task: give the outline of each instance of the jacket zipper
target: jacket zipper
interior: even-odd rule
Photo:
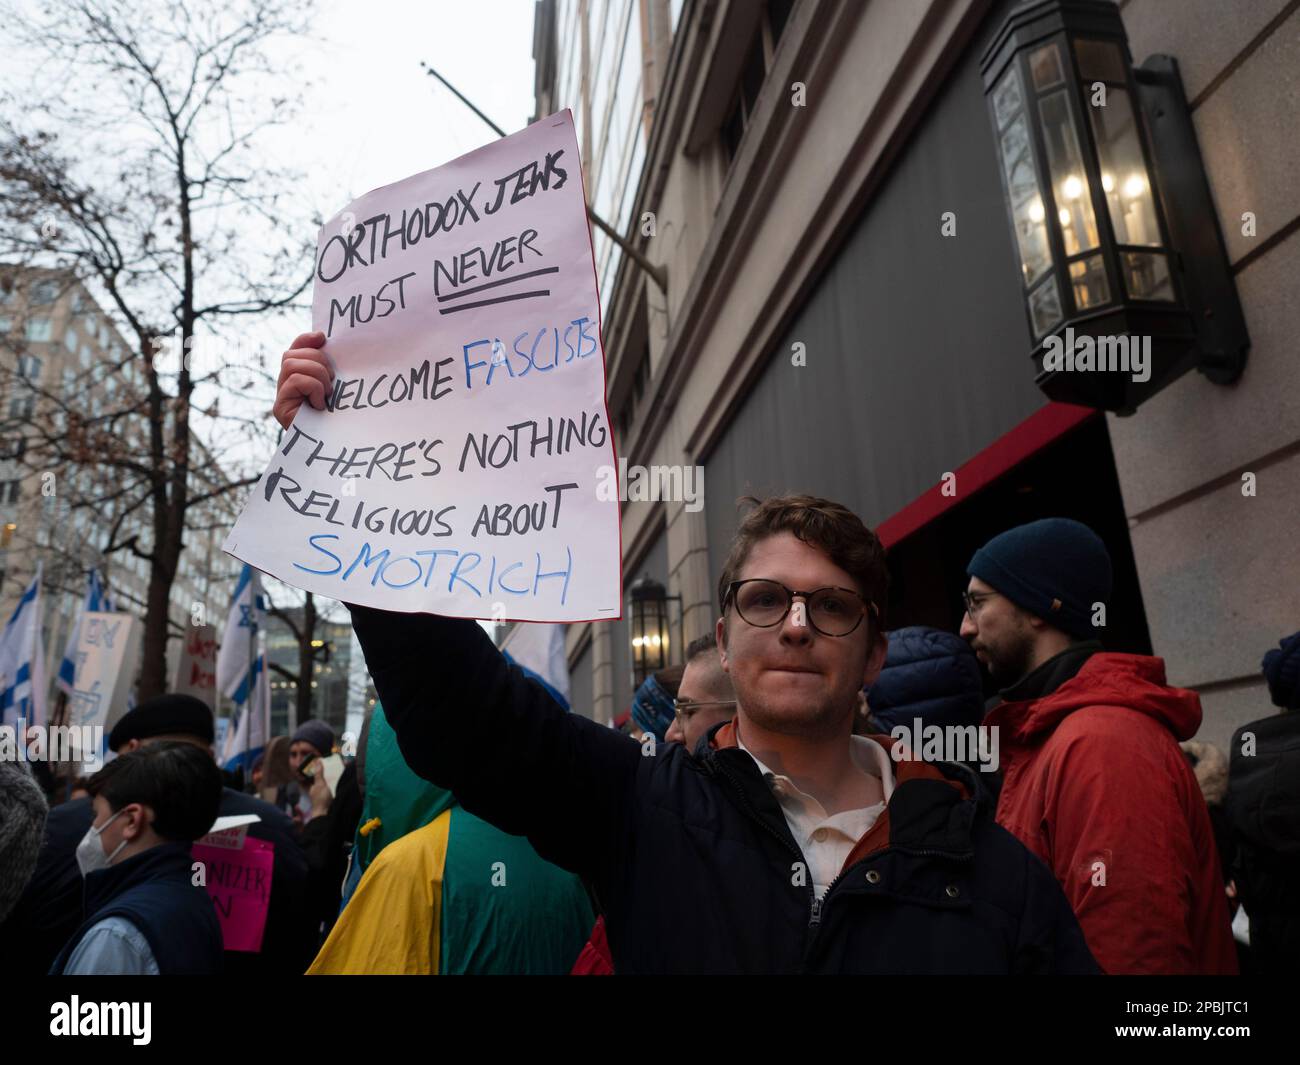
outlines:
[[[809,877],[808,884],[808,892],[810,900],[810,910],[809,929],[814,930],[819,925],[822,900],[817,898],[815,888],[811,881],[807,860],[800,849],[767,822],[752,806],[742,786],[728,767],[714,759],[710,759],[710,765],[715,766],[729,781],[740,798],[742,807],[749,817],[780,842],[788,852],[795,855]]]
[[[809,936],[806,942],[800,971],[805,971],[820,929],[824,907],[838,883],[873,859],[894,850],[919,856],[937,856],[959,861],[971,861],[975,855],[973,851],[962,853],[939,849],[887,846],[872,853],[834,877],[821,898],[817,898],[815,886],[809,878],[808,889],[810,900]],[[808,872],[807,861],[801,850],[778,832],[753,808],[742,786],[727,766],[712,757],[707,763],[712,772],[716,767],[729,781],[740,798],[742,807],[747,815],[781,843],[788,852],[795,854]]]

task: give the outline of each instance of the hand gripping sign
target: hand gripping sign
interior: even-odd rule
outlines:
[[[618,501],[597,490],[598,470],[616,465],[605,400],[599,302],[572,116],[567,110],[437,168],[367,194],[321,228],[316,259],[312,325],[323,332],[336,377],[324,411],[301,406],[223,547],[231,554],[296,587],[340,600],[399,611],[530,621],[572,621],[618,618],[622,601]]]

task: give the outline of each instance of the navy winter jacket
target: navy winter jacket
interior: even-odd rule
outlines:
[[[913,626],[889,632],[887,657],[882,671],[867,693],[872,716],[888,731],[901,724],[911,729],[915,718],[921,718],[926,725],[949,726],[979,725],[984,715],[984,700],[979,663],[969,645],[960,636],[925,626]]]
[[[161,975],[209,975],[222,973],[223,937],[211,898],[204,887],[193,886],[191,843],[171,842],[156,846],[109,867],[89,873],[85,879],[84,920],[54,962],[49,974],[60,975],[79,942],[92,927],[111,916],[123,917],[135,925],[146,938]]]

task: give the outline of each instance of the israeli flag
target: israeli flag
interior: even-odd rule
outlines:
[[[83,616],[88,612],[113,612],[113,607],[109,598],[105,592],[101,578],[97,569],[92,569],[88,576],[87,590],[82,607],[70,632],[64,655],[56,677],[56,686],[70,697],[73,693],[76,668],[75,655],[79,641]]]
[[[245,563],[236,587],[223,638],[217,654],[216,681],[218,689],[237,704],[246,704],[253,679],[253,661],[258,635],[265,630],[266,601],[261,585],[260,574]]]
[[[266,665],[266,655],[262,652],[255,661],[252,673],[253,699],[238,712],[238,719],[233,728],[228,726],[220,760],[226,768],[235,768],[244,761],[251,763],[266,745],[269,738],[270,700],[270,688]]]
[[[44,725],[46,721],[46,680],[42,634],[40,589],[43,563],[38,562],[34,578],[20,599],[12,615],[0,636],[0,723],[24,721],[29,725]]]

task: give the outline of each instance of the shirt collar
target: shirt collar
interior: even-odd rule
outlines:
[[[894,789],[894,775],[889,752],[875,740],[854,734],[850,738],[850,754],[858,768],[881,780],[885,804],[889,801]],[[780,781],[785,787],[802,794],[789,778],[776,773],[767,766],[745,746],[738,727],[735,734],[737,745],[753,759],[763,777],[770,785],[775,781]]]

